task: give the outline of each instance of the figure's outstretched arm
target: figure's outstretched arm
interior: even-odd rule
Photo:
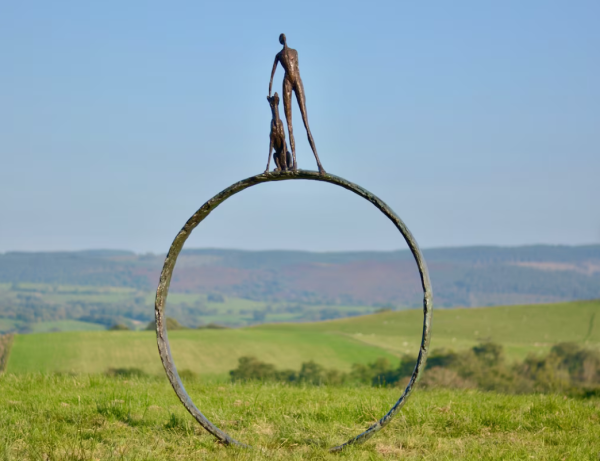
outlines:
[[[270,79],[269,88],[269,90],[268,94],[270,98],[271,96],[272,90],[272,86],[273,80],[276,70],[279,59],[278,55],[276,55],[274,62]]]

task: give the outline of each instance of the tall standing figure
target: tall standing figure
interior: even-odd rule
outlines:
[[[295,93],[299,106],[307,133],[309,142],[316,159],[319,171],[322,175],[325,173],[318,156],[315,144],[310,129],[307,116],[305,94],[299,70],[298,57],[297,51],[287,46],[285,34],[280,34],[279,41],[284,47],[276,56],[274,62],[269,85],[269,98],[271,95],[273,79],[278,64],[280,62],[285,72],[283,83],[283,96],[284,108],[288,129],[293,158],[293,171],[297,170],[296,154],[292,123],[292,108],[291,103],[292,91]]]

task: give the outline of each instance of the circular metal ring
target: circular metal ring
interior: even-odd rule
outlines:
[[[425,365],[430,341],[432,310],[432,289],[425,260],[414,238],[402,220],[380,199],[365,189],[340,177],[329,174],[320,174],[313,171],[300,170],[295,172],[265,173],[248,178],[232,185],[209,200],[190,218],[174,239],[165,260],[156,294],[155,311],[157,340],[160,356],[168,378],[176,394],[186,409],[200,424],[205,429],[223,443],[245,447],[249,446],[239,442],[217,427],[204,416],[194,404],[185,389],[179,376],[173,360],[168,339],[164,311],[170,283],[174,267],[185,242],[193,230],[202,221],[220,204],[233,195],[255,185],[268,182],[301,179],[327,182],[347,189],[369,201],[393,222],[404,238],[413,255],[419,271],[423,292],[423,327],[421,344],[416,365],[409,382],[399,399],[381,419],[363,432],[340,445],[330,449],[330,451],[339,451],[351,444],[364,442],[389,423],[402,407],[412,392],[415,384]]]

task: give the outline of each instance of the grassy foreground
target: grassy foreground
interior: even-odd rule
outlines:
[[[249,383],[241,385],[188,383],[188,390],[200,408],[212,421],[235,437],[258,448],[248,450],[222,447],[184,411],[165,379],[150,378],[126,380],[95,375],[5,375],[0,380],[0,460],[68,460],[279,459],[338,459],[361,460],[386,459],[503,459],[597,460],[600,452],[600,399],[577,400],[551,395],[510,396],[472,391],[417,390],[396,420],[364,445],[351,448],[341,454],[329,454],[326,449],[363,430],[386,412],[399,395],[399,389],[379,388],[291,387],[274,384]]]

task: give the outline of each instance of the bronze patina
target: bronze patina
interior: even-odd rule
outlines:
[[[269,171],[270,162],[273,149],[275,149],[274,155],[273,155],[276,166],[275,172],[286,171],[292,168],[292,160],[290,152],[287,149],[287,145],[285,137],[285,130],[279,116],[279,97],[277,91],[273,97],[267,96],[268,101],[272,112],[269,152],[268,161],[265,173]]]
[[[168,378],[179,399],[191,415],[209,432],[224,444],[249,447],[236,440],[209,421],[195,405],[186,391],[175,366],[171,352],[167,334],[165,308],[170,282],[177,259],[186,241],[193,231],[213,210],[230,197],[250,187],[273,181],[306,180],[326,182],[346,189],[369,201],[393,223],[405,240],[417,264],[423,291],[423,315],[422,338],[417,362],[407,387],[393,406],[381,419],[361,433],[342,444],[329,449],[333,451],[340,451],[349,445],[364,442],[388,424],[404,405],[411,394],[418,378],[424,369],[431,335],[432,301],[432,289],[425,260],[414,238],[402,220],[379,198],[365,189],[340,177],[322,172],[300,170],[272,173],[268,172],[242,180],[230,186],[206,202],[187,222],[175,238],[166,257],[156,293],[155,310],[157,340],[160,356]]]
[[[298,56],[298,52],[294,49],[288,47],[285,34],[280,34],[279,41],[284,47],[275,57],[269,85],[269,98],[271,95],[273,79],[278,64],[281,64],[285,72],[283,82],[283,97],[284,111],[287,123],[293,159],[293,170],[296,171],[297,167],[295,143],[292,124],[292,92],[294,92],[300,109],[304,125],[306,129],[309,143],[316,159],[319,171],[323,175],[325,172],[318,156],[315,144],[309,126],[306,105],[306,99],[303,84],[300,76]]]

